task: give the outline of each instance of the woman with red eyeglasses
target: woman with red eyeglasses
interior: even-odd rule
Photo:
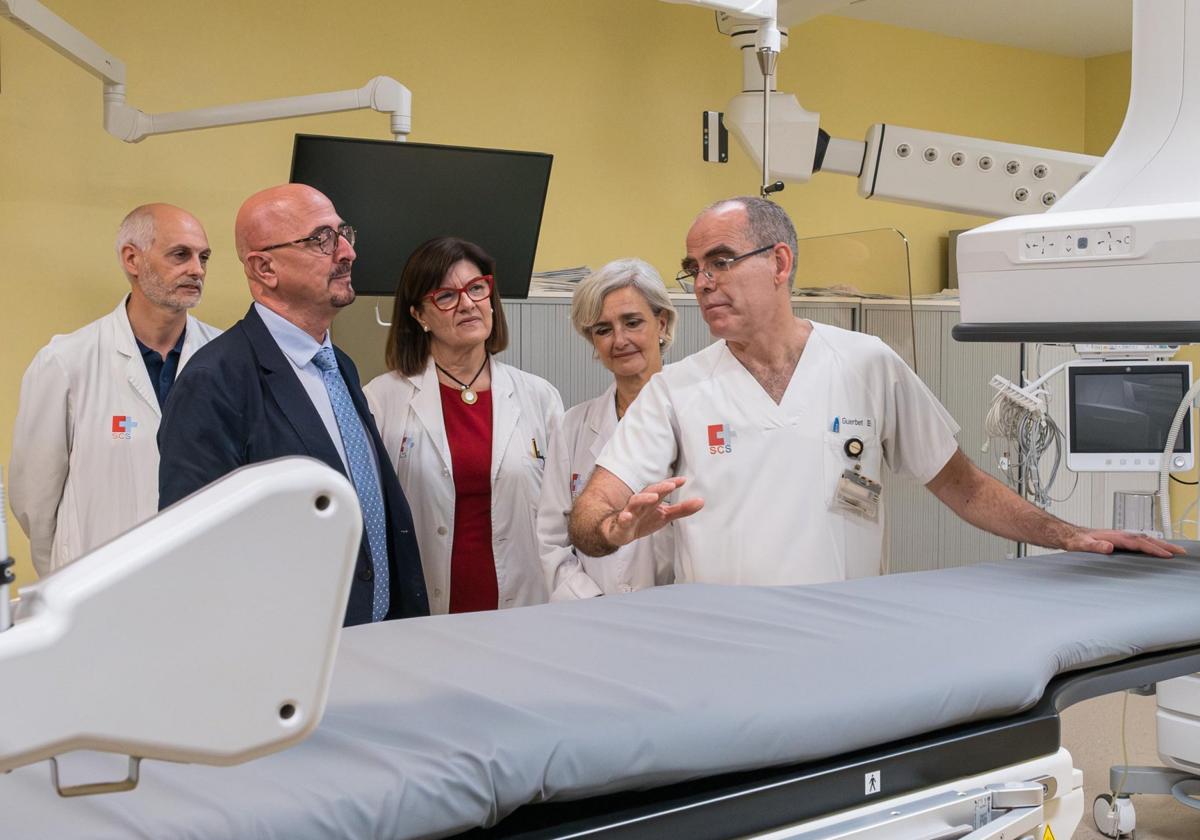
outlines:
[[[426,241],[408,258],[397,289],[386,352],[389,372],[372,380],[364,389],[388,453],[411,505],[432,614],[476,611],[544,603],[548,597],[536,536],[536,515],[550,426],[564,411],[557,389],[542,379],[501,363],[492,356],[508,347],[508,331],[494,277],[494,260],[477,245],[451,236]]]

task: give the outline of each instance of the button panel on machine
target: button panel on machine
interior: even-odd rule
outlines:
[[[1032,232],[1025,234],[1020,244],[1020,260],[1061,260],[1091,258],[1106,259],[1131,256],[1133,247],[1133,232],[1130,226],[1108,228]]]

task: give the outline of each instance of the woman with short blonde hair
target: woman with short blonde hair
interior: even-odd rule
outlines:
[[[605,558],[592,558],[575,549],[568,538],[568,521],[572,504],[589,479],[597,458],[625,412],[649,379],[663,367],[662,354],[673,340],[677,316],[660,275],[647,263],[638,259],[621,259],[609,263],[582,282],[573,295],[571,314],[573,326],[593,347],[595,357],[613,374],[614,382],[601,396],[571,408],[553,430],[537,517],[542,563],[551,600],[567,600],[619,593],[674,582],[674,541],[669,527],[621,548]]]

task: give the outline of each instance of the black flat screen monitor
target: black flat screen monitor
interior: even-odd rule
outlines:
[[[526,298],[538,240],[552,160],[551,154],[296,134],[290,181],[311,185],[329,197],[342,217],[357,229],[354,285],[358,293],[393,296],[407,258],[421,243],[440,235],[458,236],[482,246],[496,261],[496,280],[503,298]]]

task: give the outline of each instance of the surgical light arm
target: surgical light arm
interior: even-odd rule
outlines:
[[[3,676],[5,725],[0,731],[0,773],[82,748],[131,756],[129,779],[58,789],[64,795],[115,791],[134,787],[140,758],[219,765],[237,764],[282,749],[307,737],[323,715],[361,535],[361,516],[355,492],[343,476],[313,459],[286,458],[238,470],[35,584],[23,587],[13,626],[0,634],[0,672]]]
[[[124,63],[107,52],[37,0],[0,0],[0,17],[8,18],[62,55],[100,79],[104,85],[104,128],[112,135],[127,142],[137,142],[151,135],[369,108],[390,115],[390,129],[396,140],[403,140],[411,130],[411,92],[397,81],[385,76],[375,77],[358,89],[157,114],[147,114],[126,104],[126,69]]]

